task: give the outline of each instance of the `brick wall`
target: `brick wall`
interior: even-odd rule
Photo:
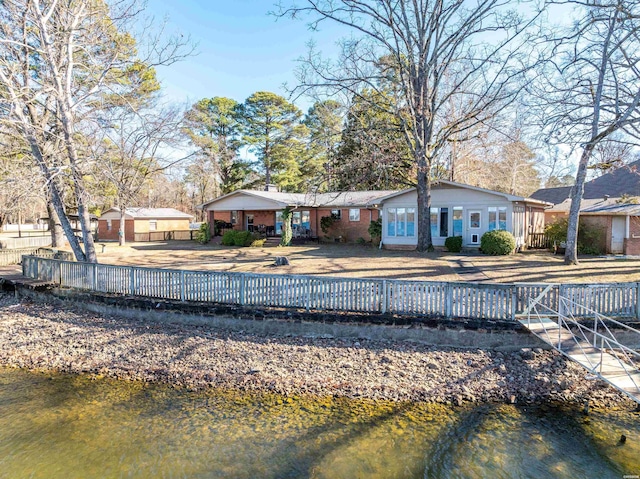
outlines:
[[[350,221],[349,216],[349,208],[341,208],[341,219],[335,222],[326,234],[319,228],[321,240],[330,241],[334,241],[341,236],[343,242],[356,242],[360,237],[368,241],[372,241],[368,231],[369,225],[379,217],[379,211],[374,209],[370,210],[365,208],[360,208],[360,219],[357,221]],[[319,209],[317,213],[319,218],[331,215],[331,209]]]
[[[640,255],[640,217],[636,216],[631,216],[629,224],[629,238],[625,239],[625,246],[624,253],[628,255]]]

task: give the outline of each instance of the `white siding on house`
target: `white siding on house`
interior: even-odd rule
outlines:
[[[260,210],[267,210],[282,209],[287,205],[276,201],[270,200],[256,196],[239,193],[239,194],[220,199],[213,204],[206,207],[207,211],[221,211],[244,210],[249,210],[253,211]]]
[[[514,203],[500,194],[495,194],[463,188],[447,186],[448,187],[433,187],[431,198],[431,207],[437,209],[437,224],[436,233],[432,239],[434,246],[443,246],[447,236],[453,236],[454,226],[453,222],[454,208],[462,208],[462,227],[463,245],[468,246],[479,246],[479,238],[488,230],[489,222],[489,207],[506,208],[506,230],[514,233]],[[416,190],[412,190],[384,201],[383,208],[383,244],[392,245],[417,245],[417,222],[415,236],[396,236],[390,235],[388,220],[389,216],[388,212],[389,208],[417,208],[417,194]],[[476,229],[470,228],[470,214],[473,210],[480,212],[480,227]],[[440,223],[443,217],[441,213],[443,208],[447,208],[447,228],[441,229]],[[518,247],[524,243],[524,236],[516,238]],[[478,235],[478,242],[474,243],[472,239],[473,234]],[[440,232],[446,230],[446,236],[440,236]],[[522,212],[522,221],[524,221],[524,212]],[[430,216],[425,220],[430,222]]]

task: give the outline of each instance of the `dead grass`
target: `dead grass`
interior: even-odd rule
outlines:
[[[274,274],[303,274],[440,281],[460,281],[464,279],[455,272],[462,259],[466,265],[472,264],[484,273],[490,282],[560,282],[587,283],[640,281],[640,260],[584,257],[577,266],[565,266],[562,257],[543,252],[530,252],[509,256],[495,257],[478,254],[455,255],[443,252],[421,253],[410,251],[391,251],[362,246],[324,244],[275,248],[236,248],[177,241],[164,243],[135,243],[122,247],[109,243],[104,254],[97,246],[100,263],[131,265],[165,268],[263,273]],[[275,256],[287,256],[291,262],[290,266],[272,267]]]

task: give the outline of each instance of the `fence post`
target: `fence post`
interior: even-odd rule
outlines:
[[[386,314],[388,309],[387,282],[383,278],[382,283],[381,300],[381,304],[380,308],[382,314]]]
[[[135,277],[135,272],[134,267],[130,267],[130,294],[135,296],[136,292]]]
[[[61,265],[62,265],[61,261],[57,260],[55,264],[57,265],[57,269],[58,283],[59,286],[62,286],[62,269]]]
[[[445,317],[447,318],[451,318],[452,314],[453,291],[453,289],[451,283],[447,283],[445,289]]]
[[[184,302],[185,300],[185,271],[181,269],[180,282],[180,301]]]
[[[94,292],[97,291],[97,263],[92,263],[93,270],[92,275],[92,289]]]
[[[246,275],[242,273],[241,272],[240,292],[239,304],[244,306],[245,302],[245,295],[246,279]]]
[[[306,312],[310,311],[311,297],[312,282],[310,277],[308,277],[307,280],[307,291],[306,308]]]
[[[640,283],[636,283],[636,319],[640,319]]]
[[[512,321],[516,321],[517,297],[517,288],[515,285],[511,287],[511,314],[510,316]]]

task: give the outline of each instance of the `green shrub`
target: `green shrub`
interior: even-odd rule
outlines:
[[[335,218],[332,214],[331,216],[327,216],[321,217],[320,222],[320,226],[322,231],[327,235],[329,230],[335,222],[336,220]]]
[[[359,237],[356,241],[357,244],[362,245],[366,245],[367,242],[363,237]]]
[[[493,255],[510,255],[515,249],[516,244],[514,236],[510,232],[503,230],[492,230],[494,231],[489,231],[483,234],[481,238],[481,251],[486,254]]]
[[[290,246],[293,235],[292,228],[292,210],[290,207],[286,207],[282,212],[282,230],[280,246]]]
[[[382,236],[382,219],[381,217],[376,220],[371,222],[368,228],[368,232],[371,237],[373,242],[379,242]]]
[[[451,237],[447,237],[445,241],[445,246],[447,251],[457,253],[461,251],[462,249],[463,240],[462,236],[453,236]]]
[[[263,238],[259,239],[254,239],[252,243],[249,245],[252,247],[263,247],[266,241],[266,238]]]
[[[224,234],[222,240],[222,244],[226,246],[251,246],[253,242],[257,239],[251,232],[247,231],[228,230]]]
[[[203,222],[200,227],[196,234],[196,241],[197,241],[202,244],[205,244],[209,242],[211,238],[211,234],[210,230],[209,225],[207,222]]]
[[[579,222],[577,244],[577,250],[578,254],[598,255],[603,254],[603,245],[604,232],[602,228],[588,223],[580,219]],[[562,218],[545,227],[545,233],[553,245],[554,241],[557,244],[567,241],[568,218]]]
[[[235,237],[234,246],[250,246],[255,239],[252,233],[248,231],[237,231]]]
[[[221,241],[222,245],[229,246],[234,246],[235,244],[235,239],[237,233],[239,233],[235,230],[227,230],[224,234]]]

